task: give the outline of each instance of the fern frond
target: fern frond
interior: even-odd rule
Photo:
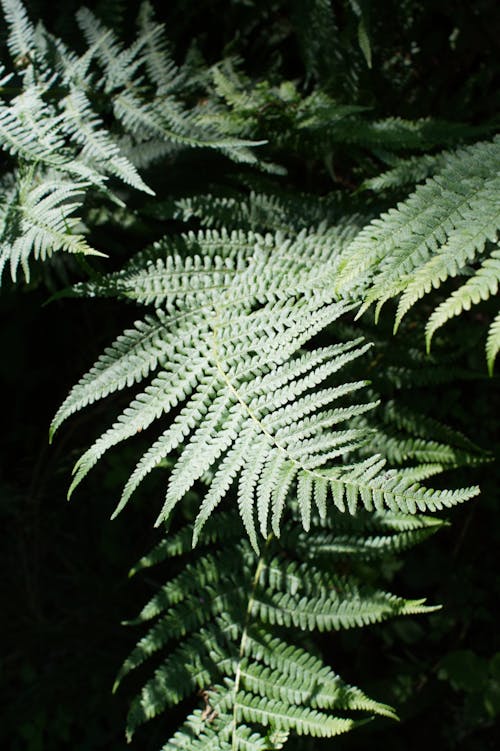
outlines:
[[[329,515],[314,518],[315,531],[313,536],[299,527],[288,532],[290,540],[294,539],[295,548],[300,556],[307,560],[321,561],[322,557],[327,562],[346,556],[369,560],[387,554],[399,553],[424,540],[443,526],[444,522],[434,517],[420,515],[412,516],[390,513],[385,511],[375,513],[359,512],[353,517],[333,517]]]
[[[177,704],[196,691],[202,694],[206,703],[204,712],[191,715],[181,730],[167,743],[166,748],[182,748],[196,717],[197,726],[196,741],[200,749],[211,748],[255,748],[241,744],[241,738],[253,737],[252,743],[262,743],[267,731],[329,737],[355,727],[356,721],[344,715],[361,712],[395,717],[392,709],[366,696],[361,690],[345,683],[318,655],[311,652],[301,634],[319,630],[329,631],[360,626],[400,614],[429,612],[423,601],[410,601],[357,583],[354,576],[339,576],[329,567],[316,566],[328,547],[341,556],[354,552],[376,558],[389,551],[415,543],[438,528],[440,523],[423,517],[364,515],[347,520],[331,512],[322,520],[315,516],[312,528],[304,539],[295,524],[286,525],[279,542],[271,536],[260,553],[255,553],[237,531],[237,517],[234,512],[212,527],[222,529],[228,522],[235,535],[225,541],[221,555],[209,550],[214,538],[211,530],[203,531],[196,563],[191,563],[161,588],[139,615],[139,623],[157,619],[124,664],[117,681],[161,650],[168,652],[131,706],[128,723],[129,736],[143,723]],[[185,547],[167,539],[164,543],[162,558],[183,554]],[[185,528],[172,539],[188,540]],[[156,553],[147,559],[146,566],[158,560]],[[180,644],[171,643],[180,636]]]
[[[461,359],[470,344],[466,340],[453,343],[453,348],[440,349],[439,353],[426,353],[424,348],[411,343],[416,321],[410,318],[403,320],[401,336],[397,338],[391,337],[391,331],[386,321],[375,323],[373,313],[367,312],[360,321],[336,323],[332,334],[346,341],[361,333],[374,344],[366,367],[376,394],[392,400],[395,390],[406,390],[474,379],[481,377],[480,373],[467,367],[461,366]],[[427,425],[428,418],[419,414],[417,422],[413,417],[411,421],[417,430],[415,435],[432,438],[433,434],[442,442],[477,453],[480,449],[462,435],[460,439],[455,431],[443,431],[443,426],[436,424],[423,432],[418,425],[421,421]],[[410,423],[406,426],[412,430]]]
[[[164,562],[169,574],[133,622],[145,630],[116,680],[153,662],[155,667],[129,711],[128,734],[165,711],[181,706],[188,719],[163,748],[190,751],[269,751],[282,748],[291,734],[330,738],[354,728],[372,714],[394,719],[394,710],[341,679],[314,645],[314,636],[383,622],[391,616],[427,614],[436,608],[389,592],[376,584],[380,561],[405,551],[444,525],[429,514],[477,496],[478,488],[434,489],[425,483],[444,469],[478,464],[490,458],[462,435],[391,400],[396,387],[452,376],[448,363],[421,369],[426,354],[406,346],[402,361],[384,351],[369,355],[371,344],[346,319],[355,311],[400,295],[395,328],[418,299],[454,277],[468,277],[429,317],[427,339],[450,318],[497,293],[500,274],[498,194],[499,138],[451,152],[428,153],[490,130],[431,120],[370,116],[359,92],[344,104],[337,93],[358,88],[360,51],[349,66],[330,0],[294,2],[284,24],[298,27],[302,11],[309,22],[296,29],[309,80],[299,81],[251,81],[226,62],[195,74],[173,59],[163,25],[155,22],[151,3],[141,5],[136,38],[122,43],[115,27],[123,18],[124,0],[101,6],[112,29],[88,8],[78,12],[83,54],[75,53],[41,24],[33,26],[20,0],[2,0],[14,73],[9,77],[0,65],[0,143],[9,172],[0,177],[0,276],[8,265],[12,277],[59,251],[96,254],[86,230],[94,225],[98,239],[107,220],[136,236],[139,246],[182,222],[202,231],[166,236],[108,276],[85,264],[90,277],[67,293],[75,297],[114,297],[135,305],[137,319],[108,347],[71,391],[53,419],[51,438],[68,416],[122,391],[117,414],[75,463],[69,496],[108,451],[141,433],[140,451],[113,513],[118,514],[155,469],[166,469],[164,499],[156,524],[170,523],[180,506],[192,522],[164,538],[130,573]],[[381,191],[423,182],[405,202],[372,222],[376,198],[350,196],[378,158],[391,169],[361,186]],[[130,188],[154,195],[138,172],[161,158],[167,166],[180,156],[174,170],[150,173],[167,198],[144,205],[145,197],[129,201]],[[372,67],[366,4],[360,0],[343,0],[350,24],[355,16],[361,53]],[[492,322],[486,347],[490,372],[500,345],[500,318]],[[281,175],[286,189],[255,173],[254,167]],[[266,159],[285,154],[284,166],[261,160],[253,147],[262,145]],[[204,195],[196,194],[197,167],[205,170]],[[311,189],[308,194],[293,190],[298,174]],[[92,205],[95,194],[111,199],[112,208]],[[216,150],[196,162],[186,150]],[[327,176],[343,189],[325,195]],[[234,170],[219,155],[245,165]],[[278,61],[284,33],[271,55]],[[2,87],[13,78],[18,89]]]
[[[168,56],[163,26],[152,23],[151,10],[146,8],[140,16],[140,33],[135,42],[127,48],[101,23],[89,9],[83,7],[76,16],[87,41],[95,50],[95,55],[103,69],[102,86],[106,94],[114,93],[112,98],[114,114],[126,132],[141,144],[150,140],[178,144],[188,147],[216,148],[237,161],[256,163],[257,159],[248,147],[259,144],[255,141],[244,140],[230,134],[224,126],[224,120],[220,121],[221,127],[211,127],[211,123],[205,124],[197,111],[186,109],[174,94],[180,79],[180,72]],[[142,92],[152,89],[153,96],[144,96]],[[153,74],[151,84],[147,79],[146,73]],[[106,44],[100,43],[105,38]]]
[[[339,235],[342,230],[353,239],[355,235],[369,219],[370,215],[363,206],[364,212],[352,201],[347,207],[340,192],[335,192],[324,196],[312,197],[304,193],[275,192],[268,193],[251,190],[248,195],[200,195],[178,199],[174,201],[156,204],[147,213],[159,219],[175,218],[185,222],[195,217],[200,220],[200,226],[262,232],[264,229],[271,232],[283,231],[288,235],[315,227],[335,226]]]
[[[86,287],[87,292],[119,295],[157,306],[157,313],[120,337],[75,387],[55,417],[52,431],[74,412],[116,390],[140,381],[156,372],[150,384],[132,400],[115,422],[76,463],[70,494],[107,450],[176,410],[167,427],[144,454],[128,480],[115,514],[121,510],[147,475],[175,451],[181,451],[170,474],[164,505],[158,521],[167,518],[195,482],[211,470],[211,479],[194,526],[194,540],[233,484],[237,484],[237,502],[253,547],[258,548],[257,525],[265,538],[269,524],[278,535],[289,491],[297,485],[304,527],[308,526],[313,505],[323,514],[329,493],[336,508],[354,513],[359,503],[368,509],[388,508],[413,513],[452,505],[474,496],[477,490],[435,491],[421,487],[415,480],[384,469],[384,460],[376,454],[354,463],[349,456],[370,441],[371,429],[367,424],[358,429],[345,424],[373,408],[374,403],[359,403],[354,398],[363,381],[337,381],[340,369],[368,350],[358,340],[310,350],[303,349],[309,340],[350,308],[345,303],[335,301],[332,282],[341,248],[348,244],[343,231],[328,230],[322,234],[300,233],[294,238],[238,232],[231,235],[214,231],[188,235],[173,244],[167,239],[140,256],[123,271]],[[426,463],[436,458],[429,448],[421,453]]]
[[[382,149],[396,153],[409,150],[421,152],[440,146],[454,145],[460,139],[477,137],[485,130],[456,123],[449,123],[425,118],[413,121],[395,117],[374,120],[364,116],[365,106],[341,104],[319,89],[303,98],[294,83],[286,81],[275,87],[266,82],[255,84],[233,68],[230,61],[214,69],[214,80],[216,91],[226,106],[230,108],[230,120],[236,130],[250,138],[265,138],[277,148],[303,155],[309,159],[313,156],[325,160],[335,180],[335,165],[331,161],[340,144],[360,147],[374,153]],[[223,120],[228,121],[225,113]]]
[[[337,137],[339,141],[361,145],[372,150],[383,149],[397,153],[408,150],[423,152],[439,146],[453,145],[462,139],[476,137],[485,131],[459,123],[447,122],[425,118],[413,121],[395,117],[391,117],[373,121],[367,120],[352,121],[348,118],[340,123]]]
[[[461,234],[476,226],[473,217],[480,211],[479,221],[485,224],[482,243],[494,238],[488,226],[497,219],[495,184],[499,162],[500,142],[498,138],[493,141],[480,143],[457,152],[451,156],[445,168],[415,191],[406,202],[375,220],[363,230],[353,243],[346,258],[338,284],[348,288],[356,281],[369,275],[375,276],[374,284],[366,304],[383,296],[382,284],[391,287],[406,275],[423,265],[444,242],[449,235],[459,241]],[[461,257],[458,262],[459,267],[470,259]],[[470,252],[477,252],[474,246]]]
[[[131,162],[121,154],[118,146],[111,138],[104,128],[102,122],[92,110],[90,103],[84,93],[72,86],[69,94],[62,102],[64,119],[63,124],[63,129],[75,144],[83,147],[79,155],[85,162],[96,166],[99,172],[111,174],[135,188],[150,194],[155,194],[144,182]]]
[[[130,149],[140,146],[143,162],[155,156],[186,148],[214,148],[237,161],[258,163],[250,147],[256,143],[239,138],[232,127],[228,130],[223,117],[218,123],[210,119],[211,105],[187,108],[182,100],[185,77],[169,57],[163,26],[153,23],[150,7],[145,6],[141,14],[139,36],[128,48],[87,9],[82,9],[77,16],[90,47],[79,57],[41,24],[34,28],[20,0],[4,0],[3,9],[10,30],[9,45],[20,80],[20,91],[7,102],[0,102],[0,147],[16,160],[19,170],[28,172],[46,188],[32,193],[26,207],[31,209],[37,197],[32,224],[38,226],[38,235],[33,234],[34,230],[16,238],[14,234],[16,225],[21,233],[24,226],[18,219],[9,222],[8,238],[13,250],[2,249],[1,266],[10,258],[13,276],[19,264],[26,269],[28,255],[42,258],[58,249],[90,252],[82,237],[76,240],[69,206],[77,207],[71,200],[78,196],[82,205],[85,194],[97,188],[117,203],[121,200],[107,191],[108,176],[114,176],[131,187],[151,194],[152,190],[143,181],[133,163],[119,144],[128,136]],[[21,211],[19,202],[7,193],[2,210],[3,217]],[[58,179],[62,185],[57,195],[49,184]],[[63,200],[63,187],[72,184],[72,192]],[[107,124],[110,114],[106,107],[113,108],[115,121]],[[67,222],[69,232],[62,232],[61,222]],[[56,203],[61,210],[56,224]],[[41,238],[43,224],[46,237]]]
[[[434,310],[426,326],[426,343],[429,350],[432,338],[437,329],[441,327],[449,319],[460,314],[465,310],[470,310],[471,306],[477,304],[481,301],[497,294],[500,281],[500,250],[494,250],[489,257],[482,264],[473,276],[468,279],[460,288],[456,290]]]
[[[39,183],[29,173],[25,176],[19,175],[17,184],[4,199],[6,205],[2,213],[0,227],[0,277],[6,264],[10,266],[11,278],[15,280],[20,265],[25,276],[29,280],[29,260],[31,256],[42,260],[61,250],[71,253],[102,255],[88,244],[82,231],[79,219],[73,213],[81,208],[86,184],[47,178]]]
[[[500,313],[498,313],[491,324],[489,329],[486,347],[487,362],[490,375],[493,373],[494,363],[499,350],[500,350]]]
[[[354,240],[344,259],[338,281],[338,288],[346,292],[358,290],[371,279],[371,287],[366,294],[360,313],[377,300],[379,309],[387,299],[402,293],[396,317],[395,328],[416,301],[449,278],[463,273],[466,266],[477,261],[488,248],[488,243],[495,243],[500,226],[500,214],[498,208],[498,193],[500,189],[500,137],[488,142],[481,142],[446,155],[443,166],[405,201],[367,226]],[[475,275],[434,311],[427,327],[428,345],[435,330],[453,316],[496,293],[498,285],[497,251],[493,250]]]
[[[292,18],[306,72],[309,78],[329,79],[335,76],[344,61],[338,43],[340,36],[334,13],[331,4],[326,0],[310,0],[293,5]],[[356,79],[352,64],[348,68],[350,75],[350,86],[354,89]]]
[[[120,136],[118,141],[121,151],[128,160],[138,169],[144,169],[149,167],[156,162],[165,159],[175,159],[182,151],[184,147],[180,144],[176,142],[162,140],[161,138],[152,138],[147,141],[141,142],[136,142],[135,139],[128,135]]]
[[[35,86],[27,89],[13,100],[9,105],[0,104],[0,144],[2,148],[12,155],[19,156],[28,161],[45,164],[51,167],[60,167],[67,164],[73,159],[64,148],[65,144],[61,132],[61,125],[62,117],[44,102],[41,96],[42,91],[39,87]]]
[[[127,48],[118,40],[115,34],[102,23],[91,10],[83,6],[77,13],[77,20],[87,42],[94,50],[94,54],[105,71],[105,76],[100,83],[106,93],[110,92],[132,82],[138,69],[144,61],[141,51],[142,44],[136,43]]]
[[[371,437],[361,452],[367,455],[376,450],[386,458],[391,465],[402,465],[408,462],[443,468],[454,468],[462,466],[475,466],[490,460],[490,455],[456,431],[421,413],[414,413],[409,409],[391,400],[377,410],[376,417],[380,418],[380,424],[374,429]],[[366,418],[361,417],[352,422],[356,426],[368,425]],[[369,423],[373,426],[373,420]]]
[[[427,154],[410,157],[406,159],[398,159],[395,164],[383,173],[375,177],[370,178],[364,181],[363,188],[377,192],[404,187],[408,185],[413,185],[423,181],[435,173],[445,164],[449,152],[442,152],[437,154]]]
[[[145,40],[144,53],[146,69],[152,82],[157,86],[158,95],[165,95],[170,94],[186,85],[186,73],[176,65],[172,58],[165,31],[163,26],[154,22],[154,11],[150,2],[142,2],[138,19],[138,24],[141,35]],[[153,33],[154,28],[161,28],[161,34]]]
[[[17,63],[19,67],[23,67],[32,60],[36,47],[34,40],[35,34],[35,29],[28,17],[25,8],[20,0],[1,0],[3,11],[9,28],[9,32],[7,40],[8,47],[15,64]]]

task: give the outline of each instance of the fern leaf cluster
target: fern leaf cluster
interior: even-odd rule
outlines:
[[[409,600],[361,583],[355,575],[355,560],[374,560],[411,546],[438,529],[441,523],[427,517],[410,517],[402,515],[361,515],[347,518],[332,510],[322,519],[315,514],[310,532],[301,532],[293,521],[285,527],[278,542],[271,534],[259,554],[242,537],[236,513],[215,513],[203,532],[196,558],[183,563],[179,573],[168,580],[145,606],[134,623],[152,623],[122,667],[118,680],[155,656],[161,660],[133,703],[128,717],[128,734],[132,735],[137,727],[196,693],[203,698],[204,708],[193,712],[163,748],[264,749],[279,748],[290,732],[328,738],[351,729],[358,723],[356,716],[377,714],[394,717],[393,709],[366,696],[361,690],[344,682],[309,645],[308,634],[315,631],[334,631],[363,626],[399,615],[424,613],[432,610],[420,600]],[[190,553],[190,530],[182,528],[145,557],[134,571],[167,560],[174,566],[175,558]],[[352,572],[340,575],[331,564],[340,564],[349,559]]]
[[[477,492],[472,488],[455,491],[433,491],[385,467],[385,461],[376,451],[361,461],[352,461],[354,452],[370,441],[372,428],[350,426],[352,421],[375,406],[375,402],[359,402],[355,397],[365,383],[338,378],[343,366],[367,352],[367,345],[357,340],[306,350],[309,340],[350,309],[332,293],[335,267],[353,231],[344,229],[316,234],[300,232],[295,238],[239,232],[229,235],[214,230],[187,236],[173,243],[167,239],[131,262],[123,271],[79,288],[82,294],[114,294],[144,304],[155,304],[156,310],[119,337],[69,395],[53,421],[53,432],[70,414],[118,390],[152,376],[152,380],[76,464],[71,492],[108,449],[174,414],[147,452],[142,456],[125,487],[116,513],[121,510],[143,479],[172,452],[181,449],[168,483],[161,519],[167,518],[189,489],[209,471],[213,473],[194,527],[194,539],[234,482],[238,482],[237,503],[253,547],[258,548],[256,526],[265,539],[269,526],[278,535],[289,491],[296,486],[303,526],[308,529],[313,505],[324,515],[329,493],[336,508],[354,513],[357,507],[410,512],[441,509],[467,499]]]
[[[43,259],[58,251],[96,253],[82,237],[85,198],[91,189],[99,191],[115,202],[120,200],[108,189],[109,178],[116,178],[127,186],[149,194],[153,193],[140,176],[133,161],[136,147],[149,154],[148,162],[185,147],[214,148],[239,161],[256,162],[248,143],[224,131],[223,122],[213,123],[201,105],[188,109],[181,99],[187,86],[185,73],[174,64],[168,50],[163,26],[154,22],[150,5],[144,4],[139,19],[137,39],[128,48],[87,9],[80,9],[77,19],[88,45],[83,55],[76,55],[41,25],[32,25],[20,0],[1,0],[9,30],[8,45],[15,71],[2,80],[4,101],[0,103],[0,147],[14,159],[13,181],[23,184],[23,189],[3,197],[0,212],[0,272],[7,263],[15,280],[20,264],[27,279],[29,256]],[[112,112],[101,104],[107,100],[112,103]],[[31,214],[35,215],[35,230],[29,224]],[[113,131],[109,129],[110,114],[113,119]],[[62,182],[59,192],[53,187]]]
[[[392,117],[375,119],[370,117],[366,107],[355,104],[343,104],[324,91],[316,89],[312,94],[305,97],[292,81],[285,81],[274,87],[267,82],[255,84],[238,71],[229,63],[213,68],[215,89],[224,105],[222,119],[232,124],[236,131],[250,138],[263,137],[277,149],[323,160],[334,178],[338,151],[343,147],[350,147],[355,155],[356,150],[376,154],[380,151],[393,154],[409,151],[424,152],[439,146],[444,146],[485,133],[483,128],[425,118],[414,120]]]
[[[428,349],[435,333],[444,323],[481,301],[496,295],[499,281],[499,257],[496,245],[500,223],[498,196],[500,188],[500,139],[496,137],[490,141],[480,142],[442,157],[442,167],[404,202],[372,222],[356,237],[346,255],[338,282],[339,286],[355,289],[371,280],[370,288],[365,297],[362,310],[377,301],[378,309],[390,298],[400,294],[395,324],[396,330],[403,317],[415,303],[432,289],[440,287],[446,280],[466,274],[470,277],[436,307],[427,322],[426,337]],[[493,322],[488,341],[488,362],[491,371],[497,348],[495,341],[495,326]]]
[[[426,482],[442,471],[487,462],[491,456],[458,432],[408,406],[408,389],[450,381],[462,344],[439,358],[414,345],[408,312],[431,291],[436,304],[427,324],[427,345],[444,323],[497,294],[500,277],[499,225],[500,141],[489,128],[434,119],[376,115],[359,97],[360,79],[373,65],[367,2],[339,2],[346,17],[346,34],[331,3],[317,0],[294,3],[289,18],[304,58],[305,79],[292,81],[273,75],[255,80],[243,74],[237,57],[213,65],[175,64],[163,25],[155,22],[150,3],[141,4],[135,37],[127,44],[87,7],[76,13],[82,51],[78,54],[40,23],[34,26],[20,0],[2,0],[11,70],[0,69],[0,144],[7,167],[0,179],[0,271],[29,278],[31,259],[45,260],[57,252],[104,256],[107,223],[128,231],[139,251],[108,274],[98,258],[81,265],[89,275],[54,297],[114,298],[134,310],[135,321],[112,342],[70,392],[52,421],[51,436],[76,412],[120,394],[123,407],[75,464],[69,496],[107,452],[139,436],[142,447],[113,514],[119,514],[150,474],[167,467],[163,505],[156,522],[164,536],[133,572],[155,564],[169,565],[169,575],[136,620],[149,628],[122,667],[119,679],[155,657],[159,664],[130,708],[128,732],[182,702],[191,702],[186,721],[163,748],[208,751],[266,751],[283,748],[290,734],[329,737],[351,730],[370,715],[395,716],[394,710],[343,681],[323,659],[315,636],[433,610],[423,603],[389,593],[374,583],[382,557],[399,554],[440,528],[444,523],[430,514],[476,497],[478,487],[433,489]],[[398,296],[396,323],[404,341],[391,341],[376,323],[381,306]],[[500,315],[489,327],[486,349],[490,372],[500,346]],[[409,197],[382,214],[394,192],[419,184]],[[351,65],[345,58],[355,30],[358,47]],[[191,523],[178,529],[179,505]],[[360,315],[376,303],[375,321]],[[118,2],[104,15],[123,17]],[[191,493],[198,505],[193,512],[183,500]],[[464,380],[477,374],[454,370]]]

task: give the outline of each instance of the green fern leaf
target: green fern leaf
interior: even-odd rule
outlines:
[[[348,310],[347,304],[335,301],[331,280],[345,235],[334,231],[319,235],[300,233],[293,239],[240,233],[230,234],[207,231],[173,244],[166,240],[134,261],[122,272],[85,286],[84,292],[115,294],[164,307],[155,318],[148,318],[116,341],[70,394],[53,421],[54,431],[69,414],[152,373],[154,378],[76,464],[70,494],[106,451],[175,410],[171,423],[144,454],[127,483],[115,514],[119,512],[145,477],[175,450],[181,449],[169,478],[164,506],[158,520],[167,519],[181,499],[208,470],[214,472],[194,526],[194,539],[233,484],[237,484],[237,499],[250,539],[257,548],[256,526],[266,537],[268,522],[278,535],[289,491],[297,482],[306,527],[313,499],[323,511],[329,489],[336,508],[354,513],[359,503],[368,509],[384,507],[413,512],[440,508],[466,500],[478,492],[473,488],[452,492],[427,490],[409,479],[384,471],[384,461],[375,455],[357,464],[340,463],[369,440],[371,429],[343,429],[343,424],[371,409],[374,403],[337,404],[339,399],[352,399],[364,382],[334,383],[340,369],[367,350],[357,341],[306,351],[303,346],[317,333]],[[325,262],[332,268],[325,274]]]
[[[367,697],[361,690],[343,682],[321,658],[309,651],[300,633],[356,627],[400,614],[429,612],[421,601],[409,601],[381,591],[358,585],[354,577],[342,577],[332,572],[331,566],[315,567],[314,561],[320,562],[326,532],[339,555],[346,555],[345,540],[349,539],[361,555],[379,556],[400,546],[402,535],[406,535],[405,545],[414,544],[440,526],[434,519],[366,515],[348,520],[331,511],[322,521],[315,516],[306,538],[311,545],[297,546],[297,526],[293,523],[286,525],[279,542],[270,536],[262,552],[255,553],[238,531],[235,512],[222,523],[233,529],[234,537],[220,554],[209,551],[214,531],[204,528],[196,563],[191,563],[161,589],[141,612],[139,622],[157,619],[124,664],[118,680],[163,649],[167,653],[132,705],[128,722],[129,738],[138,726],[174,706],[196,691],[204,697],[205,709],[190,716],[165,748],[268,748],[270,734],[281,744],[290,732],[326,738],[354,728],[358,721],[346,715],[361,712],[395,717],[392,709]],[[173,538],[164,540],[162,555],[177,556],[186,549],[177,541],[189,539],[183,529]],[[156,553],[145,561],[146,566],[158,560]]]
[[[496,356],[500,348],[500,313],[497,314],[490,327],[486,347],[487,362],[490,375],[492,375]]]
[[[364,300],[359,315],[377,301],[377,315],[386,300],[401,294],[395,325],[396,330],[403,317],[418,300],[448,279],[463,273],[468,264],[478,261],[497,239],[500,223],[498,196],[500,188],[500,137],[495,137],[491,142],[479,142],[456,152],[441,154],[442,164],[434,176],[418,187],[408,199],[364,228],[355,239],[342,261],[337,288],[347,294],[363,294]],[[434,332],[450,318],[495,294],[498,288],[498,251],[492,250],[475,274],[436,309],[429,319],[426,336],[428,347]]]
[[[486,300],[490,297],[497,294],[500,281],[500,251],[492,251],[490,257],[485,260],[473,276],[457,290],[452,293],[447,299],[437,307],[430,317],[426,327],[426,338],[427,348],[429,348],[433,336],[437,329],[443,325],[449,319],[460,314],[465,310],[469,310],[471,306],[477,304],[482,300]]]

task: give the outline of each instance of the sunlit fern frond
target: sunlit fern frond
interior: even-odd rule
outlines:
[[[434,310],[429,320],[426,333],[428,347],[434,332],[448,320],[481,301],[497,294],[499,279],[499,258],[496,243],[500,226],[500,208],[498,198],[500,190],[500,139],[497,135],[493,140],[480,142],[447,155],[440,169],[405,201],[373,221],[357,236],[346,254],[337,283],[345,291],[370,287],[364,294],[363,311],[376,301],[379,309],[391,297],[400,296],[395,325],[395,330],[410,308],[421,298],[447,280],[465,274],[471,277]],[[488,354],[490,364],[493,350],[490,346]]]
[[[44,260],[59,251],[77,254],[100,254],[89,245],[83,233],[79,217],[74,215],[81,208],[87,184],[70,181],[64,181],[55,176],[48,176],[43,180],[37,180],[33,174],[17,175],[17,180],[4,195],[0,212],[0,278],[5,266],[9,266],[12,279],[16,279],[20,266],[25,276],[29,280],[29,262],[31,258]]]
[[[1,266],[10,261],[12,277],[20,267],[27,270],[27,257],[43,258],[58,250],[89,252],[89,247],[79,233],[77,242],[74,230],[75,221],[70,208],[82,207],[87,194],[98,191],[121,203],[108,184],[113,177],[128,186],[152,194],[130,157],[139,146],[142,165],[181,148],[213,148],[238,161],[257,163],[251,143],[224,129],[223,125],[206,121],[204,107],[185,105],[183,85],[190,91],[187,78],[170,57],[163,26],[153,22],[151,7],[146,5],[141,9],[138,37],[127,47],[87,9],[81,9],[77,16],[89,46],[80,56],[40,24],[35,27],[20,0],[3,0],[2,5],[7,26],[8,47],[12,58],[13,71],[5,75],[2,67],[0,97],[0,148],[8,155],[16,174],[29,175],[34,187],[26,194],[26,179],[15,195],[8,193],[0,196],[0,213],[4,218]],[[33,212],[28,232],[27,212]],[[16,228],[25,235],[15,236]]]
[[[256,527],[267,538],[269,524],[278,535],[290,488],[296,487],[304,528],[308,528],[313,505],[324,514],[329,493],[336,508],[354,513],[359,504],[368,509],[388,508],[412,513],[452,505],[473,496],[478,490],[432,491],[386,467],[384,459],[376,452],[360,461],[352,460],[352,452],[368,442],[371,429],[350,427],[347,423],[375,406],[355,398],[365,381],[342,378],[342,368],[365,353],[369,347],[358,340],[311,348],[307,346],[312,338],[351,309],[333,291],[337,263],[357,228],[345,226],[318,233],[302,232],[290,239],[281,234],[262,236],[253,233],[208,231],[171,241],[167,239],[137,257],[121,272],[78,287],[76,293],[115,295],[157,308],[119,337],[69,395],[53,421],[52,433],[72,413],[110,394],[152,376],[152,380],[77,462],[71,492],[108,449],[159,421],[162,432],[139,461],[125,487],[118,509],[122,509],[143,479],[170,454],[178,452],[159,519],[166,518],[198,479],[212,473],[194,528],[194,539],[234,482],[238,484],[238,506],[254,548],[258,547]]]

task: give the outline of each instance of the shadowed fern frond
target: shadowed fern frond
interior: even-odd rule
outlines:
[[[386,171],[381,174],[363,181],[363,188],[377,192],[404,187],[408,185],[414,185],[421,182],[435,173],[441,167],[445,164],[449,152],[441,152],[437,154],[426,154],[400,159],[391,160],[392,164]]]
[[[304,97],[293,81],[282,81],[278,87],[266,82],[254,83],[237,70],[229,60],[220,65],[213,70],[215,89],[224,105],[222,119],[228,123],[228,110],[236,131],[250,138],[264,138],[276,149],[303,155],[308,159],[315,158],[324,159],[334,180],[338,147],[350,147],[351,157],[356,158],[356,148],[375,154],[381,150],[395,154],[407,151],[423,152],[441,146],[455,145],[460,140],[477,137],[485,131],[481,128],[426,118],[411,120],[395,117],[372,119],[364,106],[338,102],[324,91],[318,89]]]
[[[154,622],[122,666],[117,682],[155,655],[161,661],[132,704],[128,719],[129,737],[141,725],[196,693],[203,699],[204,708],[191,714],[178,732],[165,744],[164,749],[265,749],[282,748],[271,740],[278,737],[282,745],[290,733],[328,738],[351,729],[358,723],[353,714],[396,716],[391,708],[367,697],[362,691],[344,682],[311,646],[310,633],[329,632],[368,625],[398,615],[432,612],[421,600],[407,600],[357,581],[355,560],[375,560],[413,545],[439,529],[441,523],[433,518],[386,514],[360,514],[350,518],[331,510],[322,520],[315,515],[308,534],[292,521],[284,527],[279,541],[270,534],[260,553],[256,553],[242,536],[236,512],[214,514],[201,536],[199,550],[193,559],[189,528],[168,536],[133,571],[167,560],[175,567],[175,558],[189,553],[189,562],[183,561],[178,574],[170,578],[144,607],[135,623]],[[335,564],[342,570],[349,560],[349,573],[337,574]]]
[[[196,217],[202,227],[211,227],[219,229],[237,229],[257,231],[281,231],[289,235],[315,227],[338,226],[343,223],[353,228],[356,224],[361,228],[367,223],[373,214],[365,203],[363,210],[352,200],[346,205],[343,195],[339,191],[322,196],[311,196],[305,193],[294,193],[283,191],[275,191],[268,193],[251,189],[249,193],[235,192],[229,195],[221,195],[213,194],[190,196],[164,202],[157,202],[146,209],[147,215],[161,220],[176,219],[186,222]]]

